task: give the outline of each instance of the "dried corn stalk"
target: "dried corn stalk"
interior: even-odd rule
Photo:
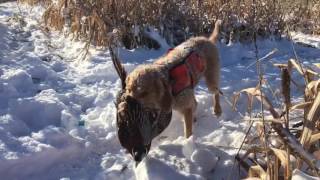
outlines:
[[[252,177],[258,177],[263,180],[269,179],[269,177],[266,171],[259,165],[254,165],[256,166],[251,166],[248,173],[249,174],[249,178]]]
[[[291,79],[288,69],[284,68],[283,70],[282,68],[282,93],[284,98],[284,102],[286,106],[287,109],[288,107],[288,110],[291,105],[290,94],[290,83]]]
[[[300,142],[306,149],[309,149],[310,144],[313,131],[315,130],[315,125],[316,121],[319,121],[320,117],[320,94],[319,92],[307,116],[307,118],[305,122],[304,121],[304,126],[303,131]]]
[[[315,98],[315,97],[320,90],[320,79],[318,80],[312,81],[309,83],[308,84],[305,90],[305,94],[307,97],[307,98],[311,99]]]
[[[277,157],[281,162],[282,165],[287,166],[289,165],[287,159],[288,154],[287,153],[285,150],[283,150],[275,148],[271,148],[272,151]]]
[[[282,72],[282,93],[284,98],[285,108],[285,126],[288,130],[289,128],[289,109],[291,105],[290,94],[290,81],[291,79],[289,71],[287,68],[283,68],[281,72]],[[291,174],[290,157],[291,151],[290,153],[290,149],[286,144],[286,156],[287,154],[285,165],[286,163],[285,169],[286,167],[285,175],[285,179],[290,179]],[[279,158],[280,160],[280,157]]]
[[[320,133],[317,133],[312,135],[309,143],[312,144],[320,140]],[[319,118],[318,121],[320,120]]]
[[[239,92],[235,93],[234,98],[233,104],[233,108],[234,110],[241,94],[242,93],[246,93],[248,97],[248,101],[250,105],[250,108],[248,105],[248,108],[252,109],[252,104],[253,98],[255,98],[259,100],[261,102],[263,102],[264,107],[271,112],[274,118],[276,114],[277,115],[279,116],[275,119],[279,119],[280,116],[278,114],[271,103],[271,101],[267,98],[263,92],[262,93],[258,87],[253,87],[255,88],[248,88],[244,89]]]
[[[301,75],[303,75],[307,83],[309,83],[314,77],[318,75],[318,73],[316,73],[316,72],[306,68],[302,67],[302,65],[295,60],[294,59],[290,59],[288,65],[289,72],[293,66]]]
[[[271,123],[271,127],[276,131],[282,141],[286,144],[287,144],[290,149],[292,153],[299,157],[312,169],[314,174],[318,175],[319,174],[319,170],[316,164],[317,162],[316,158],[311,154],[305,150],[301,144],[296,138],[295,136],[291,134],[289,130],[285,128],[280,124],[276,123]],[[280,116],[277,111],[273,108],[273,106],[265,95],[260,92],[260,90],[255,87],[253,88],[248,88],[241,91],[235,94],[234,103],[233,103],[235,108],[235,106],[241,93],[244,92],[249,96],[256,97],[260,102],[262,98],[263,104],[270,112],[275,119],[279,119],[281,117]]]
[[[301,102],[303,103],[299,103],[290,107],[290,111],[297,110],[299,109],[300,110],[307,108],[311,106],[313,102]]]
[[[315,66],[319,68],[320,68],[320,63],[314,63]]]

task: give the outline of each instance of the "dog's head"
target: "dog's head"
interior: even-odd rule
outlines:
[[[136,162],[140,162],[148,153],[150,149],[151,145],[152,139],[161,133],[169,124],[172,116],[172,112],[166,112],[156,109],[145,107],[138,101],[132,97],[128,95],[121,90],[116,99],[117,116],[118,136],[121,145],[130,153]]]
[[[116,103],[117,114],[118,137],[121,144],[132,156],[136,162],[140,162],[143,158],[148,152],[150,148],[151,144],[151,128],[150,124],[144,123],[142,122],[148,122],[149,114],[148,112],[144,112],[144,110],[139,102],[130,96],[127,95],[121,91],[118,95]]]
[[[118,136],[120,143],[132,156],[136,162],[139,162],[146,156],[150,149],[152,139],[158,135],[167,127],[170,122],[172,114],[172,111],[164,111],[158,108],[150,107],[144,105],[144,99],[135,97],[138,93],[133,94],[128,92],[126,89],[126,81],[127,77],[126,72],[120,62],[115,56],[111,48],[110,47],[110,51],[114,65],[121,80],[122,84],[122,90],[118,93],[117,98],[115,103],[117,111],[117,118]]]
[[[150,108],[159,109],[169,112],[172,108],[172,99],[171,90],[164,77],[161,72],[161,67],[157,65],[141,65],[134,69],[126,79],[126,90],[125,92],[136,99],[145,106]]]

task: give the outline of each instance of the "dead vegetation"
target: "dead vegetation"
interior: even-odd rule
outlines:
[[[253,2],[253,0],[234,0],[230,1],[218,0],[211,1],[207,0],[202,1],[196,0],[187,1],[183,0],[168,1],[164,0],[101,0],[90,1],[84,0],[58,0],[54,1],[46,0],[19,0],[20,3],[26,3],[33,5],[40,3],[48,7],[43,16],[44,22],[46,26],[59,30],[66,28],[68,32],[72,34],[73,38],[90,40],[94,45],[105,46],[108,42],[108,34],[115,29],[119,32],[120,40],[125,47],[130,49],[139,46],[145,46],[151,48],[159,48],[160,44],[151,37],[149,31],[155,28],[171,45],[177,45],[191,36],[198,35],[207,35],[211,30],[216,19],[222,19],[224,23],[222,28],[223,36],[227,43],[230,41],[239,41],[243,43],[252,42],[254,30],[256,31],[258,36],[263,38],[273,36],[278,38],[288,30],[302,31],[313,34],[320,34],[320,23],[319,19],[320,11],[320,3],[315,0],[301,0],[297,1],[287,0],[283,1],[275,0],[266,0]]]
[[[234,99],[234,106],[235,108],[241,94],[246,94],[248,98],[248,107],[249,115],[252,111],[252,106],[254,99],[258,100],[263,106],[265,111],[260,111],[261,115],[257,118],[252,118],[251,114],[248,118],[256,127],[256,132],[252,133],[246,137],[246,143],[250,148],[242,155],[237,154],[236,159],[241,167],[248,173],[248,177],[257,177],[261,179],[291,179],[293,169],[299,169],[316,177],[320,176],[319,162],[320,158],[320,131],[319,127],[320,117],[320,75],[313,70],[300,64],[298,60],[290,59],[287,64],[273,64],[280,69],[282,81],[281,85],[282,93],[282,108],[275,108],[271,100],[261,90],[260,84],[255,87],[244,89],[235,94]],[[295,104],[291,103],[291,97],[290,92],[295,80],[290,78],[293,71],[297,71],[303,77],[306,84],[304,94],[304,100]],[[302,115],[299,122],[293,122],[291,116],[296,115],[299,111]],[[264,117],[265,112],[268,116],[268,118]],[[267,83],[265,79],[262,83]]]

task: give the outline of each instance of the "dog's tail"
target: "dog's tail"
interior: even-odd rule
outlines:
[[[217,20],[215,24],[214,29],[211,35],[210,34],[209,40],[215,44],[217,43],[215,42],[217,42],[220,29],[220,27],[222,23],[222,22],[221,20]]]

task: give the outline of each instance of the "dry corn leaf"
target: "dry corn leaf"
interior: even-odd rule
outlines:
[[[319,140],[320,138],[320,133],[317,133],[312,135],[310,140],[310,144],[312,144]]]
[[[296,110],[299,109],[303,109],[310,106],[311,104],[312,106],[312,102],[301,102],[303,103],[299,103],[290,107],[290,111]]]
[[[313,122],[315,122],[319,120],[320,116],[320,93],[318,93],[316,98],[315,99],[313,104],[308,114],[307,119]]]
[[[320,63],[313,63],[316,67],[320,68]]]
[[[299,156],[302,160],[306,162],[308,166],[312,169],[314,174],[318,174],[318,169],[316,165],[315,166],[316,161],[314,157],[303,148],[303,147],[296,139],[288,130],[284,129],[282,125],[275,123],[271,123],[271,127],[277,132],[282,139],[282,141],[287,142],[291,149],[293,149],[292,153],[293,152]],[[275,110],[269,100],[256,88],[248,88],[241,91],[239,92],[245,92],[249,95],[251,95],[255,97],[260,101],[262,102],[263,101],[264,106],[267,108],[275,119],[279,119],[280,117],[279,113]],[[319,96],[319,100],[320,102],[320,98]],[[310,140],[306,141],[309,142],[309,141]],[[319,95],[320,97],[320,92]]]
[[[280,167],[279,160],[276,156],[275,159],[275,160],[273,164],[272,163],[273,167],[273,179],[275,180],[279,179],[279,169]]]
[[[260,165],[254,165],[256,166],[251,166],[248,173],[248,178],[255,177],[259,177],[261,179],[267,179],[267,174],[264,170]]]
[[[280,123],[281,124],[285,122],[281,119],[277,119],[271,118],[272,119],[266,118],[265,119],[259,118],[251,118],[249,119],[245,119],[245,121],[250,121],[261,122],[266,121],[264,122],[275,123]]]
[[[302,76],[303,75],[304,75],[305,72],[313,75],[318,75],[318,73],[309,69],[304,68],[297,63],[296,60],[292,59],[290,59],[289,62],[289,66],[290,68],[292,64]]]
[[[305,93],[308,98],[313,98],[320,90],[320,79],[318,80],[312,81],[309,83],[308,84],[306,88],[305,89]]]
[[[260,140],[260,142],[263,142],[261,143],[265,142],[265,131],[264,127],[265,127],[263,123],[264,122],[259,122],[261,123],[256,123],[256,130],[258,134],[258,136]]]
[[[248,93],[247,94],[250,98],[250,100],[253,100],[252,96],[253,98],[253,96],[257,98],[261,101],[261,99],[262,97],[262,100],[264,100],[264,106],[265,104],[269,110],[270,105],[268,101],[266,100],[264,95],[257,87],[252,87],[254,88],[250,88],[244,89],[239,92],[243,93],[242,92]],[[250,103],[252,103],[251,101]]]
[[[248,88],[244,89],[239,92],[236,93],[234,99],[233,106],[234,109],[241,93],[245,92],[247,94],[249,102],[249,104],[252,104],[253,97],[254,97],[260,101],[261,102],[262,102],[265,108],[270,111],[270,112],[273,116],[274,117],[279,117],[278,113],[275,110],[272,105],[270,100],[261,92],[258,86],[256,87]],[[250,108],[252,108],[251,106]]]
[[[315,122],[319,120],[320,116],[320,94],[319,92],[310,110],[304,123],[303,133],[302,133],[300,141],[303,146],[308,150],[311,142],[312,132],[314,131],[315,127]]]
[[[271,149],[281,162],[281,164],[287,167],[288,166],[287,159],[288,156],[286,151],[284,150],[279,149],[275,148],[271,148]]]
[[[302,134],[300,139],[300,143],[302,144],[305,149],[309,149],[310,142],[312,135],[313,129],[309,128],[311,127],[305,126],[304,126]]]
[[[256,87],[254,88],[250,88],[244,89],[239,92],[235,93],[233,100],[233,110],[237,109],[236,108],[236,105],[242,92],[247,92],[248,100],[248,104],[247,109],[249,113],[251,113],[253,102],[253,97],[257,88]]]
[[[281,68],[287,68],[289,66],[286,64],[274,63],[273,66],[283,69]]]

